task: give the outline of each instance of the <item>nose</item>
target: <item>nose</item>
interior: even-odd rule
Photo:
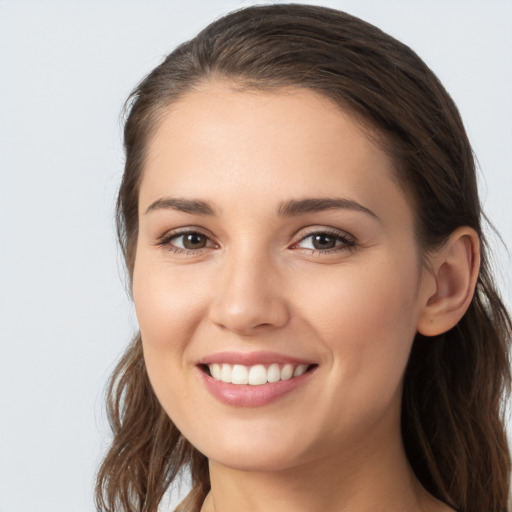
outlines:
[[[223,262],[223,268],[219,275],[219,289],[210,309],[210,320],[218,326],[244,336],[251,336],[266,331],[282,327],[288,323],[290,317],[288,304],[284,296],[283,282],[278,273],[266,257],[262,256],[246,255],[237,254]]]

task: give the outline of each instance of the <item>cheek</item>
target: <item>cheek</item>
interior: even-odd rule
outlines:
[[[310,286],[296,293],[304,298],[301,308],[310,326],[332,355],[333,365],[338,366],[346,378],[361,379],[367,378],[372,374],[370,382],[381,379],[385,381],[390,375],[394,375],[395,384],[401,376],[407,361],[416,330],[417,314],[417,287],[418,275],[415,265],[400,266],[394,261],[382,261],[378,265],[374,263],[351,268],[341,268],[317,279],[315,288]]]
[[[201,293],[182,273],[172,271],[166,266],[157,266],[145,262],[142,257],[135,265],[133,280],[133,295],[137,317],[141,333],[145,364],[152,387],[159,401],[168,414],[177,425],[181,425],[184,418],[194,417],[194,396],[189,392],[192,388],[187,380],[191,377],[186,370],[189,363],[187,356],[187,347],[203,316]]]
[[[133,294],[136,312],[144,345],[156,349],[170,349],[177,351],[183,348],[187,340],[191,336],[197,322],[201,321],[202,305],[202,292],[186,276],[175,271],[171,272],[165,265],[161,268],[151,266],[140,260],[135,266],[133,281]]]
[[[328,279],[317,279],[317,287],[300,290],[299,296],[304,297],[301,308],[312,336],[323,346],[329,378],[316,402],[318,408],[329,412],[330,421],[325,436],[338,435],[343,436],[349,431],[363,434],[369,426],[382,418],[390,418],[398,415],[402,381],[416,330],[416,269],[411,267],[409,271],[397,270],[396,265],[387,264],[373,267],[346,269],[340,269]],[[381,271],[371,271],[376,267]]]

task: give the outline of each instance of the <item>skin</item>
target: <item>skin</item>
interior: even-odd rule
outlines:
[[[403,375],[415,333],[426,322],[425,311],[438,287],[434,277],[420,266],[413,231],[414,214],[403,191],[394,178],[393,161],[367,136],[357,120],[314,93],[302,90],[267,92],[236,91],[225,83],[213,83],[188,94],[170,107],[151,140],[140,190],[139,233],[133,280],[133,292],[149,377],[160,403],[186,438],[209,459],[212,487],[202,511],[332,511],[369,512],[444,511],[452,510],[426,493],[413,475],[405,455],[400,434],[400,413]],[[269,350],[314,362],[319,366],[300,388],[262,407],[235,407],[221,403],[208,392],[198,375],[197,361],[210,354],[226,351],[245,352]],[[351,208],[336,208],[290,216],[277,215],[282,202],[306,198],[341,198],[356,202],[373,213]],[[154,202],[170,198],[207,201],[216,214],[188,213]],[[205,247],[184,251],[183,228],[204,235],[198,239]],[[328,231],[335,250],[315,249],[311,234]],[[458,244],[463,258],[466,244]]]

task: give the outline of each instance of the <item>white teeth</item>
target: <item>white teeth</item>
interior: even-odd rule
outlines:
[[[290,364],[285,364],[281,370],[281,380],[289,380],[293,375],[294,369],[292,365]]]
[[[300,365],[296,367],[293,373],[293,377],[297,377],[305,373],[307,369],[307,365]]]
[[[271,383],[279,381],[281,377],[281,372],[279,366],[279,365],[274,363],[270,365],[267,371],[267,381]]]
[[[267,371],[263,365],[255,365],[250,368],[249,375],[248,383],[252,385],[261,385],[267,383]]]
[[[247,384],[248,382],[248,372],[246,367],[242,365],[234,365],[233,368],[231,378],[231,383],[236,384]]]
[[[286,364],[281,367],[278,363],[274,363],[267,367],[262,364],[258,364],[250,367],[238,364],[234,365],[226,364],[215,364],[208,365],[211,375],[215,380],[240,385],[252,385],[256,386],[266,384],[267,382],[272,383],[282,380],[286,380],[303,375],[308,370],[308,365],[303,364],[295,366],[291,364]]]
[[[219,380],[221,380],[221,368],[219,364],[213,364],[209,366],[210,371],[214,379]]]
[[[221,364],[221,373],[220,380],[223,382],[227,383],[231,383],[232,375],[232,366],[227,364],[223,364],[222,366]]]

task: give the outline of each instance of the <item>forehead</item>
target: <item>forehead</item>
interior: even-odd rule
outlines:
[[[364,199],[373,204],[389,201],[406,208],[402,191],[396,184],[392,159],[370,138],[360,122],[328,99],[309,90],[290,89],[271,92],[236,90],[224,83],[206,85],[184,96],[168,108],[149,143],[141,190],[140,203],[141,209],[162,195],[169,194],[186,197],[207,196],[215,202],[251,202],[264,199],[265,204],[283,199],[317,196],[342,195],[357,200]]]

